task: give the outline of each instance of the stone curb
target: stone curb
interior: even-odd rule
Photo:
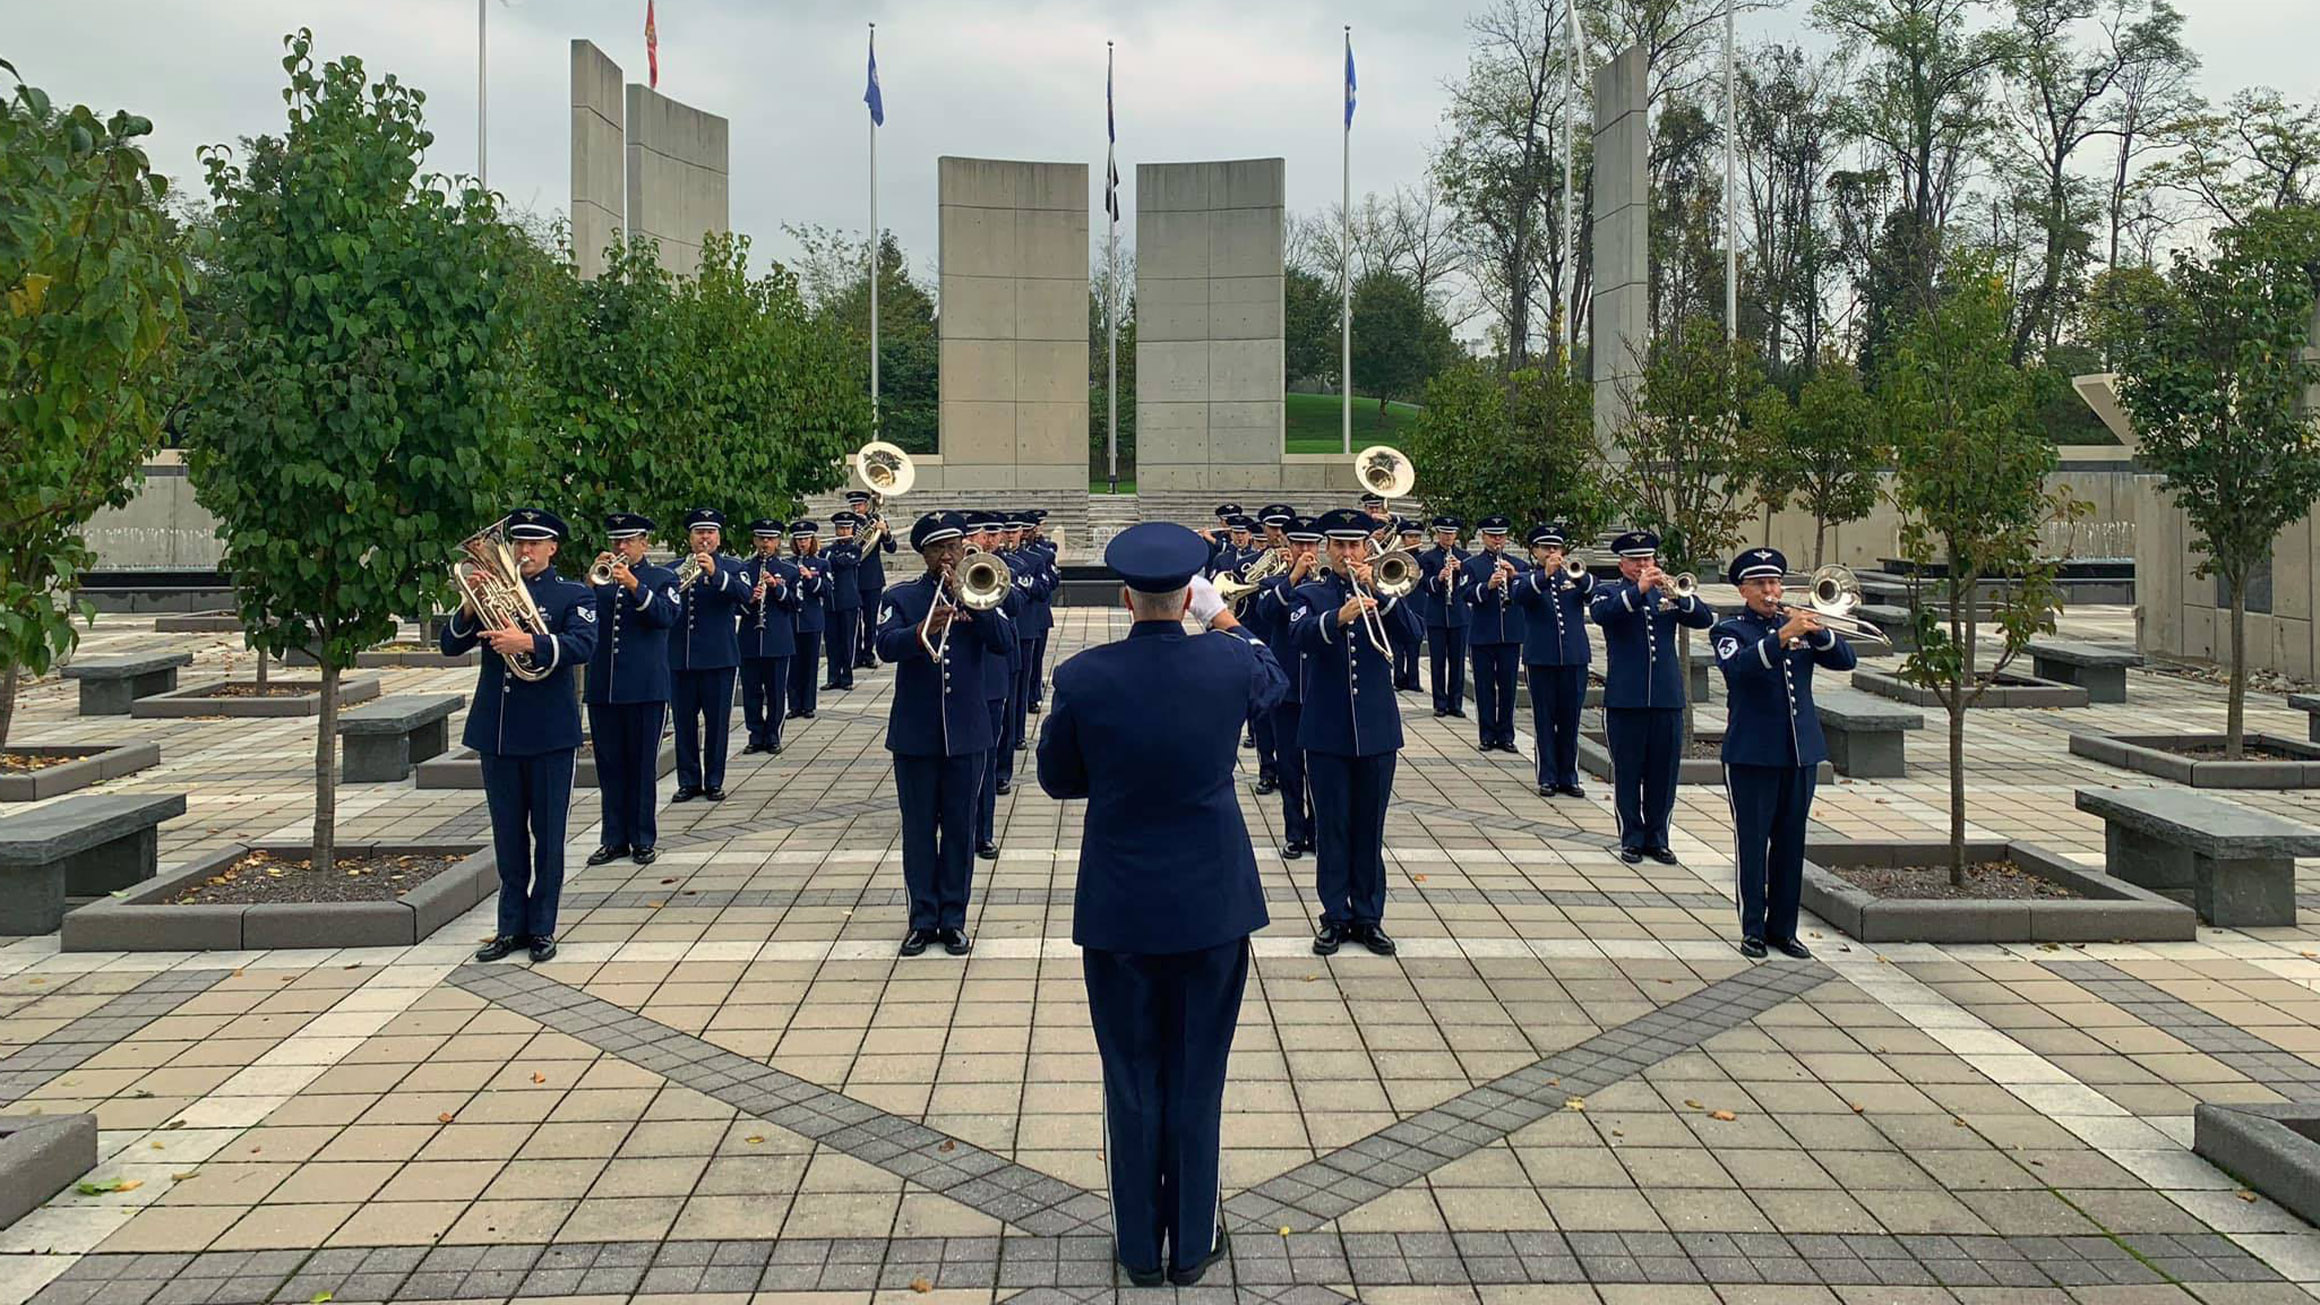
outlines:
[[[294,904],[165,905],[162,900],[181,885],[207,876],[253,850],[303,854],[305,845],[269,844],[239,845],[198,859],[122,898],[98,901],[66,915],[60,934],[63,951],[197,951],[283,948],[408,946],[415,944],[497,892],[498,879],[493,852],[470,841],[424,840],[406,843],[340,845],[341,854],[389,854],[450,851],[468,853],[464,860],[410,890],[397,901]]]
[[[1802,906],[1860,942],[2011,942],[2190,941],[2196,938],[2197,916],[2190,907],[2102,873],[2071,865],[2028,843],[1970,839],[1965,847],[1969,859],[2009,858],[2026,869],[2081,892],[2083,900],[2003,900],[1947,901],[1879,898],[1855,886],[1821,865],[1887,866],[1931,860],[1946,854],[1947,843],[1928,840],[1817,840],[1808,843],[1802,890]]]
[[[94,1114],[55,1115],[0,1115],[0,1228],[5,1228],[36,1209],[98,1163],[98,1126]]]
[[[158,633],[241,633],[244,627],[237,613],[229,611],[216,611],[156,616],[153,629]]]
[[[2194,1152],[2309,1222],[2320,1222],[2320,1144],[2309,1135],[2320,1123],[2320,1106],[2292,1102],[2277,1104],[2225,1105],[2198,1103],[2194,1115]]]
[[[1578,758],[1581,769],[1592,777],[1607,781],[1612,779],[1612,763],[1602,729],[1582,729],[1578,743]],[[1722,786],[1725,781],[1722,763],[1716,759],[1684,758],[1679,763],[1678,784]],[[1835,783],[1836,772],[1829,761],[1824,760],[1816,767],[1816,782],[1822,784]],[[1704,730],[1696,733],[1695,738],[1720,739],[1722,734]]]
[[[321,711],[319,681],[272,679],[271,684],[314,685],[314,691],[298,696],[259,698],[231,698],[214,696],[216,689],[230,682],[223,679],[204,681],[169,692],[138,699],[131,707],[130,715],[139,718],[170,718],[200,716],[218,716],[247,718],[313,717]],[[337,700],[341,707],[368,701],[381,695],[381,682],[376,676],[341,679]]]
[[[2248,743],[2309,758],[2304,761],[2247,760],[2237,761],[2194,759],[2169,750],[2201,745],[2222,745],[2222,733],[2189,733],[2118,735],[2072,732],[2067,743],[2071,754],[2197,788],[2272,789],[2320,788],[2320,745],[2277,735],[2257,732],[2246,736]]]
[[[1978,709],[2059,708],[2085,707],[2090,703],[2090,695],[2084,687],[2043,679],[2012,669],[2000,673],[1999,682],[1973,704]],[[1941,702],[1931,690],[1906,683],[1893,673],[1864,668],[1854,671],[1852,688],[1919,707],[1941,709]]]
[[[36,756],[89,753],[80,759],[20,775],[0,776],[0,803],[45,800],[124,776],[158,764],[161,759],[161,748],[154,741],[96,746],[78,745],[22,745],[10,747],[6,751]]]
[[[448,754],[418,763],[413,769],[414,786],[422,790],[437,789],[481,790],[484,786],[480,761],[474,750],[462,747]],[[593,752],[577,757],[573,784],[577,793],[596,787],[598,779]],[[665,736],[657,759],[656,779],[668,777],[675,769],[675,747],[673,736]]]

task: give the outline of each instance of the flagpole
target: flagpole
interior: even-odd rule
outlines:
[[[873,411],[873,432],[882,437],[883,433],[879,412],[880,384],[879,333],[880,328],[879,297],[881,238],[878,215],[877,156],[878,122],[872,117],[869,127],[869,224],[870,394]],[[869,25],[871,56],[874,63],[875,23]]]
[[[1350,335],[1350,131],[1351,111],[1349,103],[1345,116],[1343,134],[1341,225],[1341,398],[1342,452],[1351,456],[1352,390]],[[1344,28],[1347,68],[1351,69],[1350,24]],[[1346,89],[1350,96],[1350,83]]]
[[[1724,0],[1723,70],[1726,105],[1725,162],[1726,284],[1725,288],[1727,340],[1736,340],[1737,320],[1736,138],[1737,132],[1737,109],[1735,83],[1734,29],[1734,0]]]
[[[478,169],[477,176],[479,188],[487,188],[486,76],[487,40],[487,0],[477,0],[478,6]]]
[[[1105,299],[1107,326],[1107,474],[1108,492],[1116,495],[1118,481],[1117,398],[1117,198],[1112,173],[1116,171],[1116,125],[1111,104],[1113,68],[1113,42],[1107,39],[1107,129],[1108,137],[1106,185],[1111,195],[1106,204],[1108,225]]]
[[[1575,9],[1576,0],[1571,0],[1572,7],[1566,10],[1566,75],[1562,108],[1565,139],[1562,177],[1563,197],[1562,322],[1563,366],[1567,376],[1572,367],[1575,348],[1576,238],[1574,211],[1573,178],[1576,143],[1573,107],[1580,55]]]

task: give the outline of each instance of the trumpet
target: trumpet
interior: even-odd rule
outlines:
[[[947,648],[950,626],[945,624],[938,637],[930,630],[935,614],[940,610],[953,609],[977,612],[996,608],[1004,602],[1013,582],[1012,572],[1001,558],[985,550],[969,549],[963,556],[946,568],[943,582],[919,627],[918,637],[922,647],[939,663]]]
[[[606,588],[616,583],[615,567],[622,563],[617,553],[607,552],[599,555],[587,574],[586,581],[591,588]]]
[[[688,553],[679,563],[674,571],[677,581],[676,589],[680,593],[684,593],[704,578],[707,571],[700,563],[697,554]]]
[[[507,519],[503,518],[463,541],[450,567],[452,578],[486,629],[518,628],[535,635],[549,633],[546,619],[529,593],[506,537]],[[553,668],[539,665],[526,653],[505,658],[508,670],[518,678],[532,683],[546,678]]]
[[[1589,571],[1588,561],[1582,553],[1575,551],[1566,552],[1560,573],[1568,580],[1575,583],[1585,579]]]

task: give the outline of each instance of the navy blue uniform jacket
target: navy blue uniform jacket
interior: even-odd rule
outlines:
[[[1495,554],[1485,549],[1460,568],[1459,601],[1471,609],[1469,646],[1486,646],[1511,643],[1521,644],[1527,641],[1526,613],[1518,598],[1531,565],[1508,550]],[[1516,569],[1503,586],[1493,587],[1489,585],[1500,557]]]
[[[933,601],[936,581],[926,574],[890,586],[883,597],[875,646],[880,660],[897,666],[886,746],[899,756],[958,756],[989,751],[995,744],[984,682],[987,654],[1005,654],[1013,635],[996,608],[970,614],[973,620],[958,619],[952,627],[939,666],[919,641],[919,627]]]
[[[1678,625],[1707,630],[1716,622],[1715,610],[1699,599],[1667,600],[1662,586],[1643,594],[1633,582],[1623,581],[1599,587],[1590,605],[1591,618],[1604,629],[1607,657],[1604,704],[1609,708],[1676,708],[1683,705],[1681,671],[1674,631]]]
[[[1595,589],[1596,579],[1590,572],[1574,584],[1560,573],[1536,566],[1514,583],[1516,598],[1527,614],[1524,660],[1528,666],[1587,666],[1591,659],[1591,648],[1587,635],[1588,599]]]
[[[1235,766],[1243,721],[1280,701],[1287,680],[1271,650],[1254,639],[1228,632],[1186,635],[1177,621],[1138,621],[1123,641],[1083,650],[1056,669],[1051,707],[1041,730],[1036,763],[1041,788],[1055,799],[1087,798],[1075,901],[1073,943],[1083,947],[1128,953],[1175,954],[1212,947],[1254,932],[1268,923],[1258,871],[1236,795]]]
[[[1457,586],[1466,576],[1471,555],[1463,548],[1448,550],[1432,547],[1418,553],[1421,579],[1418,591],[1426,597],[1423,614],[1427,628],[1464,628],[1470,624],[1472,614],[1467,605],[1457,601]],[[1445,575],[1445,563],[1452,555],[1460,560],[1460,568],[1455,577]]]
[[[669,663],[673,671],[734,668],[739,662],[737,615],[752,595],[740,560],[722,554],[715,556],[716,574],[705,574],[681,595],[681,618],[672,631]]]
[[[681,611],[672,570],[644,563],[631,570],[639,584],[633,592],[616,583],[593,591],[598,637],[585,685],[585,701],[591,705],[668,702],[671,695],[668,658],[669,632]]]
[[[1336,614],[1351,592],[1346,581],[1333,572],[1325,578],[1298,586],[1292,596],[1289,636],[1303,658],[1302,711],[1298,743],[1308,751],[1363,757],[1398,751],[1403,744],[1402,723],[1393,685],[1391,660],[1372,646],[1362,620],[1340,627]],[[1378,610],[1389,619],[1394,600],[1388,599]]]
[[[1813,671],[1816,666],[1835,671],[1852,670],[1858,657],[1847,642],[1830,630],[1808,639],[1804,647],[1783,650],[1776,633],[1785,618],[1761,616],[1750,608],[1715,625],[1709,638],[1728,690],[1727,726],[1720,758],[1725,764],[1779,767],[1813,766],[1828,758],[1825,741],[1812,696]]]
[[[864,601],[859,578],[861,555],[859,548],[851,539],[842,539],[833,542],[823,556],[825,567],[824,603],[829,612],[860,610]]]
[[[763,602],[750,601],[742,609],[739,635],[742,658],[785,658],[795,656],[797,615],[808,589],[795,566],[785,560],[760,554],[745,563],[743,577],[753,595],[760,577],[769,571],[784,581],[779,588],[767,585]]]
[[[534,636],[533,664],[549,666],[551,673],[534,682],[513,676],[500,656],[487,645],[480,647],[478,687],[463,733],[462,744],[480,753],[519,757],[576,749],[581,741],[579,702],[572,680],[574,669],[589,662],[597,643],[598,625],[595,598],[586,585],[559,577],[552,569],[524,582],[546,621],[549,633]],[[480,630],[463,610],[444,625],[438,644],[446,656],[458,656],[480,645]]]

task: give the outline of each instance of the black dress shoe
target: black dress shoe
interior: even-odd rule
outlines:
[[[1564,795],[1582,799],[1586,797],[1586,792],[1582,786],[1575,783],[1571,784],[1558,786],[1558,792]]]
[[[1302,840],[1292,840],[1282,845],[1281,854],[1285,860],[1299,860],[1311,850]]]
[[[631,849],[626,845],[615,845],[607,844],[600,846],[586,858],[585,864],[592,867],[604,864],[628,853]]]
[[[743,756],[752,755],[762,750],[759,744],[753,743],[748,743],[741,749],[739,754]]]
[[[840,690],[843,686],[835,682],[821,684],[819,687],[820,692],[834,692]]]
[[[777,742],[768,746],[766,752],[771,755],[780,755],[784,750],[785,745],[781,743]]]
[[[975,855],[981,859],[994,861],[998,858],[1000,850],[998,844],[994,841],[984,841],[977,846]]]
[[[1486,742],[1478,743],[1477,750],[1483,753],[1489,753],[1497,750],[1497,745],[1493,742]]]
[[[954,956],[966,956],[972,949],[972,939],[961,929],[953,927],[945,927],[937,931],[937,936],[947,954]]]
[[[1770,946],[1784,955],[1794,959],[1810,959],[1812,955],[1811,949],[1795,937],[1770,943]]]
[[[1618,860],[1631,865],[1640,863],[1645,853],[1640,849],[1622,846],[1617,851]]]
[[[906,935],[899,948],[899,954],[907,958],[921,955],[936,938],[936,931],[932,929],[913,928]]]
[[[557,953],[557,941],[552,937],[530,939],[529,956],[534,963],[544,963],[553,959]]]
[[[1765,942],[1761,939],[1751,937],[1744,938],[1740,945],[1739,950],[1743,956],[1752,959],[1761,959],[1767,956],[1767,950]]]
[[[1185,1268],[1171,1270],[1168,1276],[1169,1283],[1179,1287],[1188,1287],[1198,1284],[1209,1268],[1227,1255],[1229,1248],[1229,1235],[1226,1229],[1220,1225],[1216,1230],[1214,1248],[1193,1265]]]
[[[1367,948],[1371,953],[1381,956],[1393,956],[1397,950],[1397,944],[1376,924],[1358,924],[1351,927],[1351,937]]]
[[[1446,718],[1451,714],[1446,708],[1436,707],[1433,712],[1434,718]]]
[[[794,709],[784,712],[784,720],[790,720],[798,719],[802,713]]]
[[[1348,936],[1348,930],[1346,926],[1324,922],[1316,931],[1312,943],[1313,954],[1327,956],[1336,953]]]
[[[1450,717],[1458,719],[1467,719],[1467,713],[1461,709],[1452,709],[1448,714]]]
[[[1012,781],[1006,778],[1002,778],[996,781],[995,793],[1002,796],[1010,794],[1013,788]]]
[[[1497,747],[1500,751],[1512,754],[1519,755],[1519,749],[1513,740],[1502,740]]]
[[[634,849],[632,856],[633,863],[640,866],[652,865],[659,858],[659,854],[655,848],[647,846]]]
[[[1252,735],[1245,734],[1242,739],[1240,747],[1244,749],[1253,749],[1255,746],[1255,741]]]
[[[1260,776],[1254,790],[1257,795],[1261,796],[1270,795],[1278,791],[1278,783],[1276,778]]]
[[[475,960],[482,962],[489,962],[501,960],[512,953],[519,945],[521,940],[514,937],[494,937],[475,952]]]
[[[1559,791],[1555,786],[1546,784],[1538,784],[1536,793],[1543,798],[1550,798],[1556,795]]]
[[[809,710],[798,713],[798,718],[808,720],[815,719],[816,714],[813,710]]]
[[[1679,864],[1679,858],[1667,847],[1656,847],[1647,850],[1647,854],[1654,862],[1665,865],[1674,865]]]
[[[721,786],[707,786],[701,790],[700,795],[703,799],[713,802],[722,802],[727,795]]]
[[[1143,1288],[1154,1288],[1165,1284],[1168,1276],[1164,1270],[1159,1269],[1143,1270],[1137,1269],[1122,1262],[1121,1267],[1132,1286]]]
[[[1036,700],[1028,703],[1026,709],[1029,714],[1036,715],[1041,714],[1042,710],[1042,704]]]
[[[689,802],[700,796],[702,790],[692,787],[679,787],[672,796],[671,803],[684,803]]]

